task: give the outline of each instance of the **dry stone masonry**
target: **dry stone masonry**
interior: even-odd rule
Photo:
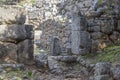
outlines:
[[[2,59],[3,60],[7,63],[12,63],[10,62],[15,63],[19,62],[22,63],[26,63],[26,62],[28,59],[31,60],[33,59],[33,38],[34,40],[33,33],[33,26],[31,25],[26,25],[24,24],[26,20],[26,16],[25,16],[24,12],[20,11],[23,9],[19,8],[13,6],[15,5],[11,6],[13,5],[8,6],[2,5],[4,6],[0,7],[0,19],[1,17],[0,22],[0,56]]]
[[[40,42],[43,48],[44,49],[49,51],[47,52],[41,53],[37,55],[36,55],[34,60],[38,68],[42,69],[48,68],[51,73],[49,74],[57,75],[61,75],[64,77],[66,73],[70,73],[70,77],[71,77],[71,73],[76,70],[74,67],[75,64],[79,64],[81,66],[77,66],[77,68],[79,67],[80,72],[79,73],[77,69],[78,74],[82,73],[82,76],[86,76],[84,77],[88,79],[82,79],[85,80],[119,80],[120,78],[120,65],[113,66],[111,63],[105,62],[100,62],[93,64],[92,64],[88,61],[82,58],[81,55],[83,55],[93,53],[106,47],[109,45],[119,43],[120,37],[120,4],[119,6],[120,1],[118,0],[36,0],[35,4],[34,5],[25,3],[27,4],[24,5],[25,10],[20,8],[18,8],[13,5],[9,5],[9,8],[5,6],[0,7],[0,12],[1,10],[0,17],[0,57],[4,61],[8,63],[17,63],[15,62],[24,63],[28,63],[34,58],[33,51],[33,38],[34,30],[38,29],[42,31],[41,39]],[[0,70],[6,66],[9,67],[13,67],[14,65],[13,66],[12,66],[8,64],[2,65],[0,65]],[[18,68],[22,66],[23,68],[23,65],[15,65]],[[26,25],[26,24],[30,24],[31,25]],[[31,26],[34,25],[36,26]],[[79,80],[81,79],[80,77]]]
[[[118,74],[119,75],[119,69],[113,66],[109,63],[100,62],[100,63],[95,64],[91,64],[89,63],[85,60],[80,57],[78,57],[78,55],[82,55],[88,53],[93,53],[106,47],[112,44],[120,43],[119,42],[120,35],[119,30],[119,22],[120,16],[119,12],[120,12],[119,0],[114,1],[110,0],[58,0],[60,1],[54,0],[46,0],[42,1],[40,0],[36,0],[36,3],[33,10],[31,9],[27,12],[31,11],[32,12],[30,13],[39,14],[37,15],[43,19],[35,19],[34,17],[29,20],[29,21],[38,22],[35,20],[40,20],[40,26],[36,29],[40,29],[42,31],[41,40],[40,40],[45,49],[50,50],[51,48],[52,55],[42,55],[46,58],[43,58],[45,60],[41,60],[42,58],[38,59],[37,61],[42,64],[48,66],[51,72],[57,74],[64,74],[64,73],[66,69],[65,68],[69,69],[68,72],[70,69],[67,67],[64,66],[71,63],[69,62],[76,62],[78,63],[86,69],[83,71],[88,78],[89,75],[89,80],[115,80],[113,79],[119,80]],[[46,64],[46,61],[48,61],[48,64]],[[37,11],[39,12],[41,13],[37,13]],[[27,15],[31,16],[30,14]],[[114,76],[118,75],[117,76],[117,77]]]
[[[53,36],[59,38],[60,42],[61,50],[62,53],[67,53],[71,52],[74,54],[82,54],[91,52],[93,53],[106,47],[109,45],[119,43],[120,32],[119,28],[120,16],[119,12],[120,12],[119,0],[114,1],[110,0],[66,0],[36,0],[36,2],[33,7],[29,5],[25,4],[28,6],[26,8],[28,16],[28,22],[37,26],[40,26],[35,29],[40,29],[42,32],[41,38],[41,42],[45,49],[51,50],[50,49],[50,47],[53,42],[52,43],[52,38]]]

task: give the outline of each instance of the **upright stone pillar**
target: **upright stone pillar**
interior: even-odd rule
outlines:
[[[34,47],[34,40],[33,42],[34,37],[33,26],[31,25],[25,25],[26,35],[26,39],[18,43],[18,48],[17,52],[18,56],[17,54],[18,58],[18,62],[23,63],[29,63],[27,61],[33,60],[34,56],[33,52],[34,54],[33,50],[34,51],[33,45]]]
[[[51,54],[52,56],[56,56],[60,55],[61,51],[60,42],[59,44],[59,39],[55,37],[55,38],[52,39]]]
[[[72,13],[72,22],[71,31],[72,29],[71,33],[72,31],[71,36],[71,43],[72,53],[75,54],[79,54],[80,50],[79,45],[80,47],[80,15],[79,17],[78,13]]]
[[[72,29],[71,33],[72,31],[71,38],[71,43],[72,53],[77,55],[82,54],[84,54],[90,52],[91,41],[90,38],[89,33],[88,33],[85,31],[86,27],[86,23],[87,24],[85,20],[85,17],[80,14],[78,13],[80,12],[74,13],[76,12],[72,13],[72,22],[71,31]]]

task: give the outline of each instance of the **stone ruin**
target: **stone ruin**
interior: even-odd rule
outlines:
[[[41,40],[42,46],[49,51],[50,51],[51,47],[52,39],[53,36],[57,36],[59,39],[62,53],[67,53],[71,51],[73,54],[96,53],[96,51],[98,51],[112,44],[118,44],[119,42],[120,36],[119,31],[120,33],[119,26],[120,19],[119,12],[119,0],[114,1],[102,0],[84,0],[78,1],[80,0],[74,1],[75,0],[71,1],[63,0],[65,1],[55,0],[57,1],[50,0],[52,1],[47,0],[41,1],[43,0],[36,0],[36,2],[34,6],[33,7],[35,8],[30,7],[30,6],[26,8],[28,17],[29,19],[29,23],[35,25],[36,27],[36,29],[38,29],[42,31]],[[104,3],[107,1],[109,3]],[[32,15],[36,14],[35,15],[35,16]],[[113,3],[112,5],[110,4]]]
[[[0,15],[0,57],[2,58],[3,62],[8,63],[18,63],[16,62],[23,63],[27,63],[28,60],[33,60],[33,43],[34,37],[33,33],[34,35],[33,26],[31,25],[27,25],[25,24],[26,18],[25,14],[18,8],[16,8],[9,6],[2,6],[4,7],[0,7],[0,12],[1,10]]]
[[[39,29],[43,31],[41,37],[41,42],[44,49],[49,49],[47,50],[51,52],[50,53],[46,53],[35,56],[35,61],[38,67],[41,68],[48,67],[53,74],[63,74],[66,68],[63,64],[68,64],[71,62],[76,62],[83,66],[86,70],[86,72],[90,73],[91,71],[91,75],[87,74],[87,77],[89,77],[89,80],[114,80],[112,79],[118,80],[120,79],[119,74],[120,76],[120,71],[119,66],[114,67],[109,63],[103,63],[91,64],[84,60],[81,56],[82,55],[93,53],[104,48],[109,45],[119,43],[120,35],[120,28],[119,30],[120,24],[120,16],[119,12],[120,7],[118,3],[119,3],[119,0],[113,1],[114,4],[110,5],[110,1],[107,3],[104,2],[108,0],[102,0],[101,4],[98,0],[81,0],[79,3],[79,0],[75,2],[74,0],[70,2],[71,1],[64,0],[65,2],[58,5],[60,10],[58,11],[62,11],[58,16],[55,12],[57,12],[55,9],[51,11],[51,7],[55,7],[59,2],[59,1],[54,2],[50,2],[47,0],[36,0],[38,1],[36,5],[33,10],[30,6],[26,7],[27,12],[26,14],[28,18],[29,22],[27,23],[37,25],[37,29]],[[36,28],[31,25],[26,25],[25,22],[26,17],[24,13],[24,10],[21,14],[18,9],[17,11],[11,8],[9,12],[9,8],[0,8],[2,11],[0,14],[0,46],[1,50],[0,52],[0,56],[5,62],[9,63],[13,62],[26,63],[33,59],[34,58],[33,51],[33,43],[34,35],[33,37],[34,32],[33,28]],[[58,22],[59,18],[59,15],[61,15],[67,16],[67,20],[66,18],[62,18],[62,20]],[[44,12],[39,12],[43,10],[47,10]],[[51,6],[48,6],[48,2]],[[41,16],[42,18],[44,20],[41,20]],[[14,14],[9,14],[9,13],[13,13]],[[40,4],[43,3],[45,4]],[[40,7],[43,6],[45,7]],[[7,15],[9,16],[4,16]]]
[[[37,60],[36,62],[40,64],[47,64],[52,73],[59,74],[63,74],[65,70],[65,63],[68,64],[76,62],[81,64],[86,70],[88,72],[87,77],[89,76],[89,80],[119,80],[120,71],[119,67],[115,67],[110,64],[112,63],[106,63],[102,62],[95,64],[91,64],[86,62],[83,58],[79,57],[79,56],[92,53],[95,53],[100,50],[112,44],[118,44],[120,39],[119,26],[120,15],[119,14],[120,10],[119,1],[97,0],[78,0],[74,0],[70,1],[66,0],[63,1],[63,4],[58,2],[59,9],[58,11],[60,14],[53,15],[49,13],[53,13],[50,9],[52,8],[47,5],[47,3],[50,5],[56,6],[57,1],[55,2],[56,3],[45,0],[43,3],[38,6],[42,6],[42,5],[47,7],[46,11],[47,12],[43,13],[48,15],[44,15],[43,22],[41,22],[40,26],[40,30],[44,31],[43,32],[41,36],[41,42],[44,47],[45,48],[49,50],[50,48],[51,55],[48,54],[47,58],[45,54],[41,55],[45,57],[42,58],[37,56]],[[56,15],[57,16],[61,16],[59,15],[63,15],[65,18],[61,19],[64,21],[57,21]],[[40,10],[44,10],[43,8],[39,7],[39,9],[37,8],[38,12]],[[53,37],[56,37],[56,35],[58,40],[55,41]],[[38,3],[36,4],[42,3],[42,1],[38,1]],[[111,2],[114,3],[111,7]],[[59,23],[63,24],[60,27]],[[38,66],[40,67],[44,67],[44,65],[42,66]],[[65,15],[68,18],[66,19]],[[52,19],[48,19],[51,18],[52,16]],[[108,3],[105,2],[107,1]],[[52,43],[52,48],[51,46]],[[41,14],[42,15],[42,11]]]

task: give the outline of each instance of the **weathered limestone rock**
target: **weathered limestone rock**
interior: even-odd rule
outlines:
[[[102,39],[104,36],[104,34],[100,32],[95,32],[91,34],[92,39],[96,40],[97,39]]]
[[[24,25],[8,25],[10,26],[4,25],[0,25],[0,41],[7,42],[11,42],[16,43],[20,41],[25,40],[26,36],[26,32],[25,27]]]
[[[80,14],[79,16],[77,11],[76,14],[74,11],[72,14],[72,22],[71,31],[72,29],[71,34],[71,45],[72,53],[75,54],[80,54]]]
[[[60,40],[60,45],[62,49],[63,52],[67,52],[66,47],[67,44],[65,43],[70,43],[71,49],[72,54],[73,52],[78,54],[80,50],[79,49],[80,42],[79,37],[80,34],[76,31],[78,30],[89,32],[89,34],[93,33],[92,35],[93,39],[98,40],[106,40],[111,41],[109,37],[114,31],[120,31],[119,29],[117,30],[116,28],[118,24],[115,23],[115,20],[117,23],[120,18],[119,19],[120,7],[119,5],[120,1],[118,0],[76,0],[74,1],[60,0],[52,1],[54,0],[49,1],[47,0],[41,1],[43,0],[37,0],[34,6],[27,5],[26,8],[28,12],[28,16],[30,20],[29,22],[30,24],[34,24],[38,26],[40,22],[41,22],[40,26],[43,31],[42,37],[41,39],[42,43],[46,49],[50,49],[51,40],[51,36],[54,34],[56,34]],[[69,29],[68,34],[66,36],[66,30],[65,28]],[[63,22],[62,25],[57,24],[60,22]],[[71,37],[70,39],[68,36],[73,36],[73,38]],[[71,28],[71,23],[74,27]],[[74,19],[72,18],[71,14],[73,15]],[[77,30],[75,31],[77,32],[73,32],[73,30]],[[51,20],[54,18],[56,20]],[[81,11],[81,14],[78,12]],[[59,12],[60,12],[60,14],[56,13]],[[90,25],[88,24],[86,23],[90,23]],[[44,8],[42,7],[43,5],[44,7]],[[75,14],[72,13],[76,12],[75,13]],[[76,41],[76,44],[73,44],[75,43]],[[64,16],[66,17],[61,17]],[[55,22],[58,21],[57,23]],[[87,30],[85,29],[88,28]],[[115,39],[113,36],[112,37]],[[70,52],[70,47],[69,50]],[[95,49],[98,50],[100,49]],[[72,19],[72,23],[71,21]],[[115,26],[115,30],[114,28]],[[70,33],[72,32],[72,34]],[[94,33],[92,32],[96,32]],[[107,44],[106,42],[105,44]],[[98,44],[97,46],[99,46]],[[60,9],[57,9],[58,8]],[[87,14],[88,13],[90,14]],[[77,27],[78,26],[80,27]],[[76,48],[75,46],[76,45]],[[75,48],[77,49],[74,49]]]
[[[33,31],[34,26],[32,25],[25,25],[26,34],[26,38],[29,39],[34,39],[34,29]]]
[[[80,12],[73,12],[72,15],[72,22],[71,31],[72,29],[71,34],[71,43],[72,53],[75,54],[84,54],[89,52],[91,43],[89,33],[88,33],[83,30],[86,30],[86,23],[87,25],[86,19],[85,21],[83,14],[82,16]],[[84,22],[82,22],[83,19]]]
[[[53,56],[57,56],[61,54],[61,49],[60,45],[59,40],[58,38],[53,38],[52,42],[51,51],[51,55]]]
[[[112,70],[111,70],[113,66],[112,67],[111,63],[105,62],[98,62],[100,63],[96,63],[94,69],[94,80],[113,80],[113,75],[112,77],[113,73]]]
[[[55,56],[48,56],[48,66],[52,73],[59,74],[63,73],[62,72],[62,68],[60,63],[59,65],[59,62],[54,59]]]
[[[112,71],[113,71],[113,77],[115,80],[119,80],[120,78],[120,66],[116,67],[114,67]]]
[[[110,75],[111,75],[111,69],[112,65],[109,63],[103,62],[105,63],[100,62],[102,63],[98,63],[95,65],[95,69],[94,76],[101,75],[107,75],[105,74]]]
[[[80,54],[86,54],[90,52],[91,48],[91,42],[92,42],[90,38],[90,34],[88,32],[84,31],[80,31],[80,47],[79,45],[80,49]]]
[[[80,31],[72,31],[71,38],[71,43],[72,53],[75,54],[80,54]]]
[[[69,62],[67,63],[72,62],[76,62],[77,60],[77,56],[57,56],[52,58],[55,59],[53,60],[64,62]]]
[[[108,34],[112,33],[112,32],[114,29],[114,24],[113,20],[108,20],[110,21],[107,20],[103,21],[103,22],[101,26],[101,32]]]
[[[18,62],[22,63],[26,63],[28,59],[29,60],[33,60],[33,40],[32,40],[27,39],[23,41],[18,44],[18,51],[17,52],[18,56],[17,54],[18,58]]]
[[[10,68],[12,70],[18,69],[22,69],[23,70],[25,66],[23,65],[25,64],[0,64],[0,68],[3,69]]]
[[[118,25],[117,24],[117,29],[120,33],[120,21],[119,19],[117,23]]]
[[[112,35],[110,35],[111,42],[112,40],[114,43],[118,43],[116,42],[119,41],[120,37],[120,33],[116,31],[114,31]]]
[[[17,59],[17,45],[12,43],[6,43],[0,42],[0,57],[5,59],[3,60],[9,63],[10,60],[16,61]]]
[[[32,61],[33,57],[33,41],[32,41],[34,37],[33,34],[33,26],[31,25],[22,25],[14,24],[12,25],[0,25],[0,42],[1,40],[0,45],[1,50],[0,53],[0,57],[4,59],[4,61],[6,61],[8,63],[16,63],[17,61],[21,62],[25,62],[27,59],[31,59]]]
[[[0,16],[1,20],[0,18],[0,24],[16,24],[14,23],[18,24],[22,24],[21,25],[25,23],[26,19],[26,15],[25,15],[23,10],[21,14],[21,10],[18,8],[6,7],[8,8],[2,7],[0,7],[0,12],[1,10]]]
[[[89,35],[90,34],[84,31],[72,31],[71,37],[72,43],[72,53],[75,54],[85,54],[90,52],[91,44],[91,40]]]
[[[78,62],[84,67],[88,69],[88,70],[94,67],[94,65],[91,66],[90,63],[80,56],[77,58],[77,62]]]
[[[42,68],[46,68],[48,63],[47,62],[48,54],[44,53],[42,53],[35,55],[35,58],[34,59],[36,63],[37,67]]]
[[[111,79],[109,75],[97,75],[99,76],[95,76],[94,80],[113,80],[112,77]]]
[[[100,32],[100,26],[90,26],[89,28],[88,26],[88,31],[91,32]]]

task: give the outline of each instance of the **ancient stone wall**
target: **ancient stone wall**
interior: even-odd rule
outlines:
[[[41,37],[41,42],[43,46],[47,49],[50,49],[50,46],[52,42],[52,37],[54,36],[58,38],[60,42],[61,50],[64,52],[66,52],[71,49],[73,52],[71,53],[79,53],[81,52],[86,53],[91,52],[95,52],[108,46],[109,45],[119,43],[120,33],[119,29],[120,25],[120,16],[119,12],[120,12],[119,0],[114,1],[110,0],[67,0],[44,0],[45,1],[40,0],[36,0],[36,4],[32,7],[27,7],[26,9],[28,12],[28,17],[30,22],[28,23],[34,22],[43,32],[42,36]],[[76,26],[81,29],[78,32],[73,29]],[[80,18],[77,24],[76,21],[75,22],[77,16]],[[79,48],[77,50],[73,49],[75,48]],[[73,13],[77,14],[77,15],[73,15]],[[89,52],[83,52],[87,50]],[[90,43],[87,42],[89,41]],[[90,46],[85,46],[88,45]],[[73,33],[73,37],[72,35]]]
[[[27,60],[32,60],[33,58],[33,38],[34,40],[33,33],[33,26],[31,25],[26,25],[24,24],[26,20],[26,18],[25,14],[21,13],[19,8],[18,8],[11,6],[4,6],[0,7],[0,19],[1,17],[0,22],[0,58],[4,61],[2,62],[11,63],[15,63],[19,62],[22,63],[26,63]]]

